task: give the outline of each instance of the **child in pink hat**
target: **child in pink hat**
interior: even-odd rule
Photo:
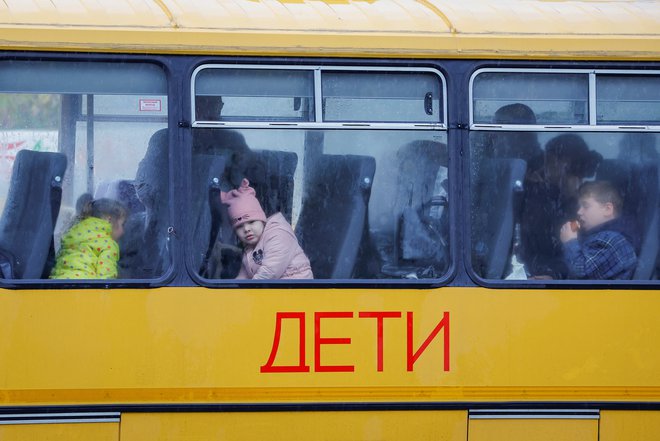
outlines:
[[[314,279],[309,260],[300,246],[291,226],[280,212],[267,218],[256,197],[255,190],[249,186],[248,179],[243,179],[240,188],[221,194],[222,200],[227,206],[232,225],[238,237],[244,246],[241,269],[237,277],[239,279]]]

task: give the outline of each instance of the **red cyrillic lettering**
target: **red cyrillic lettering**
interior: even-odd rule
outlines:
[[[399,312],[360,312],[359,315],[360,318],[377,318],[377,371],[382,373],[383,369],[383,342],[384,338],[383,333],[383,324],[384,318],[400,318],[402,314]]]
[[[318,372],[354,372],[354,366],[350,365],[333,365],[327,366],[321,365],[320,349],[322,344],[351,344],[351,338],[322,338],[320,334],[320,325],[321,319],[328,318],[352,318],[354,314],[351,312],[315,312],[315,319],[315,371]]]
[[[407,312],[407,371],[412,371],[415,362],[441,330],[444,328],[444,350],[443,354],[444,362],[444,371],[449,371],[449,312],[444,312],[442,319],[423,343],[418,350],[413,353],[413,312]]]
[[[309,372],[311,367],[305,364],[305,312],[278,312],[276,315],[276,325],[272,349],[267,363],[260,368],[260,372],[264,373],[267,372],[271,373],[276,372]],[[296,366],[274,366],[275,359],[278,351],[281,337],[282,323],[286,319],[299,319],[299,364]]]

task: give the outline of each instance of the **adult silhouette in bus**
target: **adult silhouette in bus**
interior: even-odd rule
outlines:
[[[519,233],[521,198],[520,186],[529,170],[539,168],[543,162],[543,151],[540,146],[536,131],[493,131],[485,134],[483,139],[474,142],[481,146],[475,150],[475,157],[472,162],[475,179],[472,192],[475,232],[473,239],[474,261],[475,269],[486,277],[501,278],[504,274],[506,265],[504,261],[509,259],[512,241],[516,244],[514,251],[519,261]],[[537,123],[536,116],[530,107],[521,103],[513,103],[501,107],[494,114],[491,121],[494,124],[509,125],[532,125]]]
[[[536,132],[530,131],[517,131],[515,132],[495,132],[491,134],[491,142],[492,156],[498,158],[514,158],[526,160],[528,170],[537,168],[542,163],[543,153]],[[537,120],[535,114],[529,106],[521,103],[513,103],[502,107],[497,110],[493,117],[493,124],[519,125],[517,124],[531,125],[536,124]]]
[[[234,130],[211,128],[196,128],[193,132],[193,154],[221,155],[227,158],[225,172],[222,184],[225,191],[240,186],[242,179],[246,177],[247,169],[253,161],[253,155],[242,134]],[[195,113],[197,121],[218,121],[222,119],[221,113],[224,106],[224,102],[221,96],[195,96]]]
[[[541,167],[528,173],[525,179],[521,221],[522,258],[528,272],[534,279],[563,279],[569,274],[563,256],[562,245],[559,239],[559,229],[568,221],[575,220],[577,211],[577,192],[583,180],[595,174],[598,165],[603,158],[600,154],[589,149],[586,143],[580,136],[573,134],[563,134],[549,140],[546,146],[543,163]]]
[[[135,189],[137,197],[145,210],[129,214],[125,227],[126,233],[119,242],[122,253],[119,263],[119,272],[120,278],[154,278],[163,274],[170,262],[168,243],[169,211],[169,154],[168,129],[162,129],[155,132],[150,138],[145,155],[138,165],[135,181]]]
[[[193,155],[221,156],[225,158],[225,165],[220,184],[222,190],[227,191],[240,186],[243,179],[247,177],[249,167],[254,164],[254,155],[247,144],[243,135],[235,130],[211,128],[194,128],[193,133]],[[230,223],[226,207],[220,204],[217,210],[212,210],[212,215],[220,225],[216,238],[210,238],[213,243],[195,244],[204,248],[196,251],[202,252],[209,257],[200,270],[209,278],[232,278],[236,277],[240,268],[241,256],[237,238]],[[224,102],[221,96],[195,96],[195,116],[197,121],[218,121],[222,119],[222,110],[224,106]],[[203,202],[207,199],[207,189],[204,184],[194,183],[193,194]],[[193,169],[193,175],[205,176],[207,174]],[[202,225],[200,229],[210,231],[211,225]]]

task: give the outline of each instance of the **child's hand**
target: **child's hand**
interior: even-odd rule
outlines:
[[[560,232],[560,242],[565,243],[578,237],[578,229],[573,226],[573,222],[567,222],[561,227]]]

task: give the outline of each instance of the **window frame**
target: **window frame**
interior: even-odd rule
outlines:
[[[609,132],[630,133],[660,134],[660,125],[642,125],[596,124],[596,78],[597,74],[626,76],[647,75],[660,76],[660,68],[644,70],[636,69],[581,68],[505,67],[476,67],[469,76],[468,87],[468,123],[464,135],[464,144],[468,153],[467,158],[461,168],[463,182],[468,190],[473,184],[470,172],[471,162],[471,132],[528,132],[605,133]],[[492,124],[474,123],[474,79],[483,72],[510,73],[574,74],[579,73],[589,74],[589,100],[588,104],[589,124],[573,125],[513,124]],[[600,280],[567,279],[547,280],[518,280],[492,279],[480,276],[473,267],[472,252],[473,223],[470,219],[471,215],[471,202],[470,189],[463,196],[463,214],[467,220],[466,227],[461,234],[463,238],[462,255],[465,270],[477,286],[498,289],[577,289],[581,290],[610,288],[617,289],[657,289],[660,279]],[[555,65],[563,65],[558,61]]]
[[[151,56],[138,56],[131,54],[105,54],[95,53],[78,55],[67,52],[57,53],[43,53],[39,52],[18,54],[2,51],[0,55],[0,61],[22,61],[38,63],[58,62],[63,64],[82,63],[134,64],[147,64],[155,66],[162,72],[165,88],[163,92],[167,99],[164,116],[147,116],[140,118],[109,116],[102,116],[94,119],[100,122],[120,122],[129,119],[144,122],[164,122],[168,130],[168,143],[172,146],[175,138],[174,129],[178,118],[176,110],[180,99],[174,93],[177,79],[173,73],[173,61],[171,57],[157,55]],[[160,275],[153,278],[82,279],[4,279],[0,278],[0,289],[86,289],[152,288],[171,286],[176,274],[176,261],[181,251],[181,244],[174,240],[170,240],[169,264]],[[175,236],[180,222],[174,208],[178,199],[176,195],[177,178],[171,177],[167,196],[171,206],[168,208],[170,237]],[[176,149],[171,148],[168,161],[170,176],[175,169],[171,166],[176,162],[172,157]],[[77,120],[85,120],[84,112],[76,114]]]
[[[449,149],[450,120],[448,114],[448,91],[446,74],[441,71],[439,63],[425,63],[436,67],[409,67],[389,66],[355,65],[331,64],[326,65],[316,64],[303,65],[282,63],[276,64],[238,64],[217,63],[205,60],[193,69],[190,76],[190,92],[189,107],[186,114],[190,119],[191,133],[200,128],[221,130],[238,129],[290,130],[321,131],[329,130],[432,131],[445,133]],[[202,122],[195,119],[195,80],[198,73],[205,68],[219,69],[296,70],[314,70],[314,107],[316,122],[293,122],[227,121]],[[442,118],[440,123],[426,123],[331,122],[322,121],[322,98],[321,79],[323,71],[339,72],[343,71],[354,72],[404,73],[423,72],[435,74],[440,80],[442,95]],[[299,289],[306,288],[319,288],[331,286],[335,288],[368,287],[390,289],[407,287],[420,288],[434,288],[447,286],[449,282],[454,279],[458,268],[459,242],[455,241],[449,245],[449,265],[440,277],[427,279],[399,279],[395,278],[371,279],[317,279],[257,280],[211,279],[203,277],[191,265],[191,250],[187,247],[185,259],[189,274],[193,281],[202,286],[221,289],[242,288],[276,288],[283,287]],[[454,225],[454,217],[459,209],[459,196],[456,192],[455,202],[448,206],[450,221],[448,234],[453,238]],[[454,175],[456,171],[449,160],[448,176]],[[449,200],[453,199],[450,193]]]
[[[383,67],[379,66],[303,65],[277,64],[270,65],[205,63],[196,67],[192,74],[190,82],[190,119],[192,128],[280,128],[287,127],[291,128],[312,129],[316,128],[323,129],[362,129],[367,128],[383,130],[447,130],[448,126],[447,107],[447,84],[444,74],[436,68],[424,67]],[[196,120],[195,110],[196,84],[196,76],[205,69],[258,70],[305,70],[314,72],[313,80],[315,118],[314,122],[303,122],[289,121],[285,122],[227,121],[202,122]],[[403,73],[420,72],[432,73],[439,77],[441,83],[442,97],[442,120],[438,123],[408,122],[403,123],[377,122],[328,122],[323,120],[322,101],[323,97],[321,84],[323,71],[334,72],[348,71],[357,72]]]
[[[597,124],[596,75],[611,75],[630,76],[649,75],[660,76],[660,70],[589,69],[577,68],[573,69],[563,68],[559,69],[541,68],[480,68],[473,72],[469,80],[469,104],[469,130],[505,131],[601,131],[605,132],[618,131],[644,131],[653,132],[660,131],[660,124],[655,125],[639,124]],[[474,81],[481,73],[517,73],[560,74],[588,74],[588,124],[554,124],[550,125],[538,124],[490,124],[474,122]]]

